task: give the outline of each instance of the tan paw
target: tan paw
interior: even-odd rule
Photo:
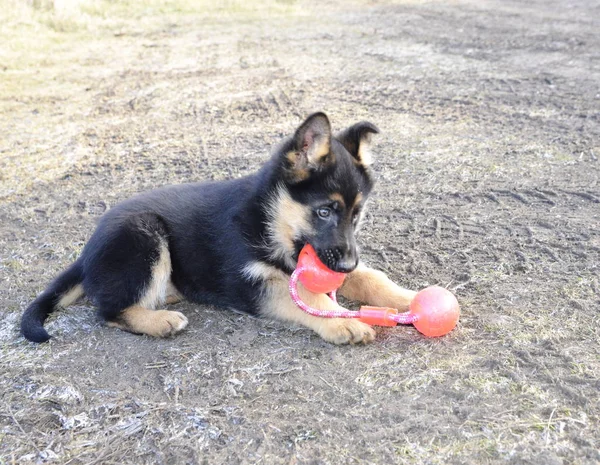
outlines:
[[[348,319],[334,318],[332,319],[325,319],[318,332],[322,338],[329,342],[336,344],[343,344],[367,343],[375,340],[375,332],[372,327],[355,319]]]
[[[184,329],[188,323],[188,319],[180,312],[164,310],[152,310],[137,306],[133,306],[124,310],[117,320],[106,323],[112,327],[116,327],[120,329],[138,334],[145,334],[156,337],[169,337],[174,335]]]
[[[151,328],[148,328],[152,331],[145,334],[147,334],[158,337],[169,337],[174,335],[183,330],[188,324],[188,318],[180,312],[164,310],[155,310],[153,315]]]

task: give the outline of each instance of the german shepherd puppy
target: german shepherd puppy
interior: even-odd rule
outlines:
[[[311,316],[295,306],[288,292],[288,280],[296,265],[300,250],[307,242],[313,246],[321,260],[332,270],[349,273],[339,292],[345,297],[375,305],[405,309],[416,293],[398,287],[382,273],[359,264],[355,235],[373,185],[368,147],[371,135],[380,132],[372,123],[360,122],[332,137],[329,119],[322,113],[315,113],[302,123],[293,136],[283,141],[266,164],[255,174],[228,181],[168,186],[139,195],[117,205],[106,213],[78,259],[51,284],[24,312],[21,324],[22,334],[31,341],[44,342],[50,338],[43,325],[48,315],[58,307],[66,307],[85,294],[90,298],[109,325],[129,332],[160,337],[172,336],[185,328],[189,321],[182,313],[158,308],[182,299],[198,303],[229,307],[255,315],[261,315],[303,325],[313,330],[326,340],[336,344],[370,342],[376,334],[370,326],[354,319],[330,319]],[[332,309],[335,305],[326,294],[313,294],[301,288],[300,293],[304,301],[317,308]]]

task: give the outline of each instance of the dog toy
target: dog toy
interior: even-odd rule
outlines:
[[[314,249],[310,244],[306,244],[300,253],[297,266],[289,281],[289,290],[294,303],[302,310],[314,316],[330,318],[357,318],[361,321],[370,325],[385,326],[395,326],[399,324],[413,324],[418,331],[429,337],[437,337],[447,334],[456,326],[460,312],[459,305],[455,297],[450,291],[438,286],[432,286],[424,289],[417,293],[409,307],[409,311],[404,313],[398,313],[398,309],[383,307],[362,306],[358,311],[351,311],[337,304],[336,291],[342,284],[346,275],[329,269],[319,260]],[[308,305],[300,298],[297,286],[299,280],[308,291],[315,293],[327,293],[336,304],[337,309],[331,310],[319,310]]]

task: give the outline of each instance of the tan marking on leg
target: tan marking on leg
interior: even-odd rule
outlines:
[[[353,272],[349,273],[340,289],[340,294],[349,299],[366,303],[370,305],[396,308],[402,311],[407,310],[410,303],[416,294],[416,292],[402,288],[390,280],[383,272],[360,265]]]
[[[108,326],[117,328],[137,334],[145,334],[156,337],[169,337],[174,335],[182,330],[187,326],[188,322],[187,318],[180,312],[163,310],[151,310],[137,305],[128,308],[121,312],[117,321],[111,321],[107,322]]]
[[[74,303],[84,294],[83,286],[81,284],[77,284],[64,294],[62,296],[59,301],[57,305],[58,307],[65,308]]]
[[[168,284],[170,280],[170,276],[172,271],[170,255],[166,241],[161,239],[159,249],[159,258],[153,266],[151,273],[151,280],[140,299],[137,305],[149,309],[153,309],[166,302]]]
[[[370,326],[355,319],[331,318],[323,318],[310,315],[296,306],[289,295],[288,284],[289,276],[269,265],[256,263],[249,266],[246,270],[252,270],[254,278],[261,271],[263,272],[265,289],[261,311],[261,314],[268,317],[298,324],[310,328],[327,341],[336,344],[357,343],[361,342],[366,343],[375,339],[375,332]],[[298,287],[300,296],[307,304],[316,308],[327,310],[336,308],[334,303],[326,294],[314,294],[304,289],[300,283]]]
[[[169,281],[167,285],[166,295],[166,299],[165,303],[168,304],[174,304],[184,300],[184,298],[175,287],[171,281]]]

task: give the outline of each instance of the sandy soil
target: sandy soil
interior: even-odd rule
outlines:
[[[600,462],[600,315],[600,187],[598,183],[600,148],[600,8],[595,0],[331,2],[302,1],[258,2],[229,1],[217,8],[210,2],[68,2],[24,4],[3,0],[0,28],[0,463],[121,464],[125,463],[280,464],[591,464]],[[376,145],[377,188],[361,238],[363,259],[411,289],[438,283],[456,292],[464,310],[458,329],[442,339],[425,339],[409,326],[382,330],[370,346],[340,347],[327,344],[310,332],[218,309],[176,304],[190,318],[190,328],[172,340],[154,340],[103,327],[86,301],[57,314],[47,326],[55,338],[45,346],[28,343],[16,331],[21,312],[55,274],[76,257],[103,211],[131,194],[164,184],[235,177],[251,172],[267,158],[268,149],[311,112],[326,110],[337,130],[365,118],[383,129]]]

